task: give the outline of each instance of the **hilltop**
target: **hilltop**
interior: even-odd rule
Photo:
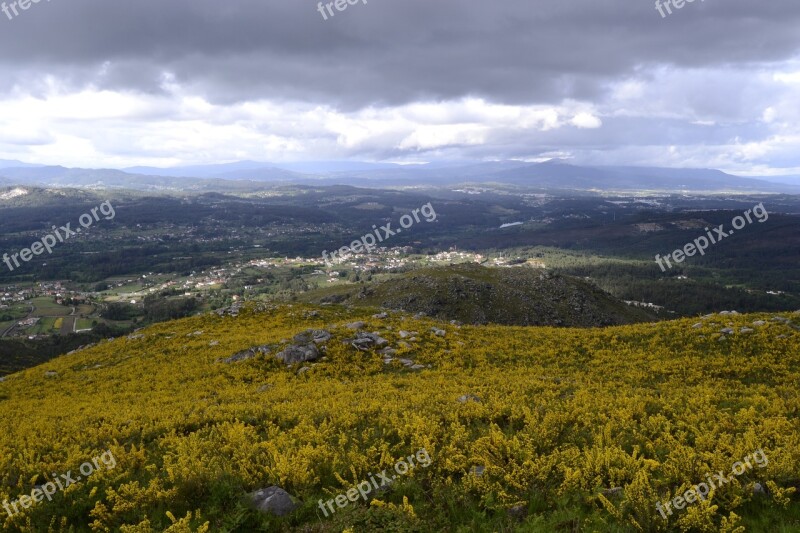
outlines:
[[[455,320],[470,324],[501,324],[505,325],[591,327],[628,324],[655,320],[653,316],[642,310],[631,307],[591,284],[580,279],[530,267],[502,268],[487,268],[471,262],[443,267],[418,269],[383,282],[370,284],[365,287],[330,290],[305,295],[303,299],[402,310],[413,313],[421,313],[442,320]]]
[[[0,500],[13,500],[46,482],[51,473],[77,472],[80,464],[109,450],[115,458],[115,468],[104,468],[3,523],[8,531],[255,531],[615,531],[740,531],[795,531],[800,521],[795,488],[800,487],[800,405],[796,385],[800,376],[799,315],[714,315],[698,319],[593,329],[453,325],[404,313],[337,306],[288,305],[256,309],[248,306],[160,324],[6,377],[0,384]],[[664,520],[654,506],[758,449],[765,451],[769,465],[749,471],[702,503],[696,503]],[[325,518],[318,500],[329,500],[422,448],[431,456],[430,467],[415,469],[370,496],[371,506],[357,501]],[[248,507],[247,493],[277,485],[296,498],[297,509],[281,518]]]

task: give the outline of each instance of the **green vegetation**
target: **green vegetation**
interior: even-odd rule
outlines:
[[[337,290],[327,289],[320,294],[312,291],[302,296],[305,301],[331,302],[396,309],[419,313],[444,320],[456,320],[471,324],[542,325],[590,327],[650,321],[653,317],[644,311],[628,306],[584,281],[554,274],[542,269],[525,267],[505,268],[487,268],[474,264],[462,264],[446,267],[418,269],[380,283],[358,286],[344,286]]]

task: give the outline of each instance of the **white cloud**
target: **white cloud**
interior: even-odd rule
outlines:
[[[571,123],[579,128],[595,129],[602,126],[602,121],[597,117],[589,113],[580,113],[571,119]]]
[[[484,159],[545,160],[549,154],[568,154],[576,163],[714,167],[746,174],[759,169],[775,172],[799,166],[796,148],[800,134],[800,96],[797,60],[778,64],[745,68],[689,69],[656,65],[620,80],[594,101],[566,99],[557,104],[507,104],[473,96],[450,100],[423,101],[350,110],[316,103],[262,99],[228,103],[212,102],[167,73],[163,75],[164,92],[138,93],[88,87],[73,91],[51,74],[41,79],[35,92],[17,86],[0,97],[0,158],[83,167],[196,164],[247,159],[274,161],[347,158],[368,160],[425,161],[440,156]]]

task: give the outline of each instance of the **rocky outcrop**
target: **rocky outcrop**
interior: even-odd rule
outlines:
[[[350,343],[355,348],[361,351],[366,351],[374,347],[385,346],[389,341],[382,337],[377,333],[359,332],[354,339],[348,339],[343,342]]]
[[[308,344],[313,343],[317,345],[322,344],[328,341],[332,338],[332,334],[325,330],[317,330],[309,329],[294,336],[293,341],[299,344]]]
[[[222,363],[229,364],[248,360],[253,358],[260,354],[265,355],[269,354],[271,352],[271,348],[265,344],[261,346],[257,346],[237,353],[227,358],[221,360]]]
[[[310,344],[293,344],[286,347],[275,355],[275,357],[287,364],[293,364],[318,360],[322,355],[316,345],[312,343]]]
[[[236,302],[229,307],[218,309],[214,311],[217,315],[221,317],[226,316],[237,317],[241,311],[243,304],[240,302]]]

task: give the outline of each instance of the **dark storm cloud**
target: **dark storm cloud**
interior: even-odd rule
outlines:
[[[694,68],[782,61],[799,53],[800,4],[795,0],[707,0],[687,5],[663,20],[651,1],[607,0],[534,1],[374,0],[352,5],[326,22],[317,11],[317,3],[310,0],[158,0],[42,0],[10,21],[0,13],[0,90],[24,83],[34,92],[43,75],[49,73],[74,90],[83,86],[155,93],[169,91],[165,73],[173,76],[172,81],[218,104],[257,99],[285,100],[296,99],[354,109],[369,105],[393,105],[422,100],[448,100],[470,95],[511,104],[559,102],[566,98],[591,100],[600,97],[610,81],[661,64]],[[708,105],[722,105],[710,95]]]

